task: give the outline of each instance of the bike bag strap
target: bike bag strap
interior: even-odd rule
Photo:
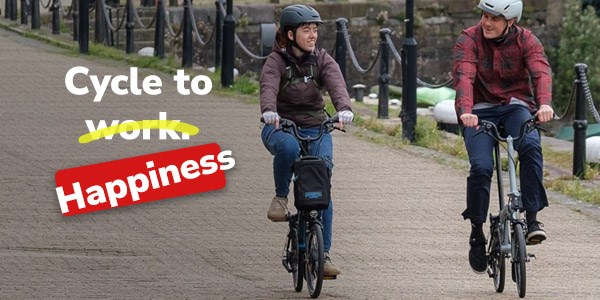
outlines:
[[[331,190],[331,173],[325,160],[319,157],[310,156],[306,156],[296,159],[292,166],[292,170],[293,174],[295,207],[300,211],[320,210],[324,210],[328,208],[330,202]]]

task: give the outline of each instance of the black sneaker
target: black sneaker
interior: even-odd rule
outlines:
[[[472,269],[475,273],[482,274],[486,272],[488,264],[488,259],[486,253],[486,242],[485,237],[471,237],[469,242],[470,246],[469,255],[469,262]]]
[[[544,225],[540,222],[536,221],[531,224],[528,224],[527,240],[527,244],[532,245],[540,244],[543,241],[547,238],[544,228],[543,229]]]

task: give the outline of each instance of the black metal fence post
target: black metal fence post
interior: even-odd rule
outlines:
[[[133,28],[134,30],[133,14],[132,9],[134,9],[133,6],[132,0],[127,0],[125,14],[126,12],[126,45],[125,49],[127,54],[133,53],[134,51],[134,35]],[[99,1],[101,0],[96,0]]]
[[[39,0],[30,0],[31,10],[31,29],[40,29],[40,7]]]
[[[185,0],[184,3],[183,33],[182,52],[182,67],[187,68],[192,68],[193,64],[193,54],[192,25],[191,25],[194,20],[191,20],[190,13],[189,9],[190,9],[190,0]]]
[[[389,87],[390,78],[389,73],[389,53],[390,49],[385,36],[391,34],[391,29],[387,28],[382,28],[379,33],[380,37],[380,74],[378,79],[379,85],[378,113],[378,118],[383,119],[388,119]]]
[[[235,44],[234,40],[235,36],[235,19],[233,15],[233,0],[227,0],[226,16],[224,20],[223,29],[223,57],[221,75],[221,83],[223,87],[229,87],[233,85],[234,69],[234,50]]]
[[[85,54],[89,54],[89,0],[79,0],[79,30],[80,28],[79,37],[79,43],[80,53]]]
[[[60,34],[60,4],[59,0],[53,0],[52,9],[52,34]]]
[[[417,52],[417,44],[414,35],[414,25],[413,21],[414,17],[414,0],[407,0],[406,5],[406,38],[403,43],[404,59],[407,61],[402,72],[405,78],[403,79],[404,83],[402,90],[402,109],[400,116],[402,122],[403,138],[413,142],[415,141],[416,113],[416,82],[417,72],[416,68]]]
[[[339,66],[343,76],[346,80],[346,62],[347,46],[345,40],[343,29],[347,25],[348,21],[346,18],[337,18],[336,21],[336,34],[335,55],[335,59]]]
[[[156,18],[154,46],[154,57],[164,58],[164,51],[165,29],[165,13],[163,9],[164,5],[163,0],[157,0],[156,13]]]
[[[79,41],[79,0],[75,0],[72,2],[73,8],[73,13],[72,11],[73,18],[73,22],[72,26],[73,32],[73,41]]]
[[[220,7],[223,2],[222,0],[216,0],[215,3],[216,7],[215,28],[215,71],[221,68],[222,53],[221,50],[223,38],[223,20],[222,13]]]
[[[582,77],[587,71],[587,65],[582,63],[575,64],[575,71],[577,79],[575,80],[576,88],[575,119],[572,124],[574,129],[573,158],[573,175],[582,180],[585,176],[585,167],[586,145],[586,134],[588,123],[586,118],[585,103],[585,95],[583,89],[583,84]]]

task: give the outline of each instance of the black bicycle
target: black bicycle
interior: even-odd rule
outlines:
[[[294,204],[297,209],[297,214],[289,214],[285,217],[289,224],[289,230],[285,247],[282,256],[282,263],[286,270],[292,274],[295,291],[300,292],[303,287],[303,280],[306,280],[308,292],[312,298],[317,298],[320,294],[324,279],[336,279],[336,276],[325,278],[324,273],[325,258],[322,225],[321,219],[322,211],[328,208],[330,200],[331,179],[331,173],[323,159],[319,157],[311,156],[310,146],[311,142],[319,140],[327,133],[340,128],[333,126],[337,121],[337,117],[333,117],[322,122],[318,134],[313,137],[302,137],[294,121],[281,118],[279,130],[292,134],[299,142],[301,150],[300,156],[294,163],[292,168],[294,185]]]
[[[490,231],[488,249],[488,275],[493,278],[495,289],[498,293],[503,293],[505,282],[505,260],[511,257],[511,267],[512,279],[517,285],[518,296],[522,298],[526,295],[526,265],[530,257],[536,257],[531,253],[527,253],[525,234],[527,229],[522,200],[516,177],[516,165],[514,144],[518,142],[528,134],[534,130],[543,128],[536,127],[535,118],[531,118],[523,123],[518,137],[507,136],[502,137],[494,123],[484,120],[479,121],[482,130],[478,133],[486,133],[497,141],[494,150],[496,173],[498,188],[500,210],[497,215],[490,214]],[[508,159],[509,192],[507,193],[508,201],[504,202],[500,144],[505,142]]]

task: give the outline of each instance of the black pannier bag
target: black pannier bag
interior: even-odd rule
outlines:
[[[299,210],[324,210],[328,208],[330,200],[331,182],[331,173],[327,167],[326,161],[319,157],[310,156],[306,156],[297,159],[292,166],[294,186],[295,207]]]

